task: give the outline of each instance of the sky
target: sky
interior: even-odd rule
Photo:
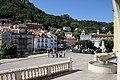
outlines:
[[[32,3],[38,8],[44,11],[45,13],[50,14],[57,16],[65,14],[69,14],[72,18],[80,20],[92,20],[100,22],[113,22],[113,11],[112,0],[73,0],[75,1],[71,0],[28,0]]]

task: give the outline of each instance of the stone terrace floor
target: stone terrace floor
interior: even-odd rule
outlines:
[[[66,58],[48,58],[47,55],[39,56],[42,54],[38,55],[35,55],[35,58],[34,55],[28,58],[20,59],[10,59],[0,60],[1,63],[5,63],[4,64],[0,64],[0,71],[5,70],[19,68],[27,67],[31,66],[35,66],[45,64],[50,64],[58,62],[67,60],[67,59],[70,55],[73,61],[73,72],[68,74],[61,75],[57,77],[52,78],[51,80],[117,80],[117,78],[116,74],[106,74],[94,73],[88,70],[88,62],[92,60],[93,60],[93,55],[91,54],[87,54],[67,52],[66,54]],[[10,64],[9,62],[10,60]]]
[[[52,80],[117,80],[117,74],[107,74],[95,73],[88,70],[88,62],[94,59],[92,58],[95,57],[91,54],[84,54],[80,53],[82,54],[76,53],[70,53],[67,55],[71,56],[71,57],[73,61],[73,70],[75,70],[73,73],[62,76],[54,79]]]

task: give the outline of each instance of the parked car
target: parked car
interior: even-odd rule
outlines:
[[[94,50],[92,49],[84,49],[81,51],[85,54],[94,54]]]

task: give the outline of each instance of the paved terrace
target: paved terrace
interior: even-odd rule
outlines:
[[[73,71],[72,73],[62,74],[58,76],[51,79],[52,80],[117,80],[116,75],[117,74],[106,74],[94,73],[90,71],[87,69],[88,63],[89,61],[93,60],[93,55],[89,54],[81,54],[69,52],[70,53],[66,53],[66,58],[49,58],[48,59],[47,54],[45,54],[33,55],[26,58],[14,59],[8,59],[0,60],[0,63],[3,63],[1,64],[0,65],[0,71],[10,69],[20,68],[24,67],[35,66],[45,64],[49,64],[58,62],[62,61],[67,60],[67,57],[70,56],[71,56],[71,57],[73,61]]]

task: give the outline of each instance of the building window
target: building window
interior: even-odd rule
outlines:
[[[50,44],[53,45],[53,43]]]
[[[42,43],[41,47],[44,48],[44,45]]]
[[[14,43],[17,44],[17,40],[16,39]]]
[[[42,42],[44,42],[43,38],[41,41]]]
[[[39,44],[38,43],[37,48],[40,48]]]
[[[41,37],[44,38],[43,34]]]
[[[53,42],[53,40],[50,41]]]
[[[48,47],[46,43],[45,46],[46,49]]]
[[[57,42],[57,40],[53,40],[56,42]]]
[[[40,40],[39,38],[37,42],[40,42]]]
[[[46,38],[45,42],[47,43],[48,42]]]

